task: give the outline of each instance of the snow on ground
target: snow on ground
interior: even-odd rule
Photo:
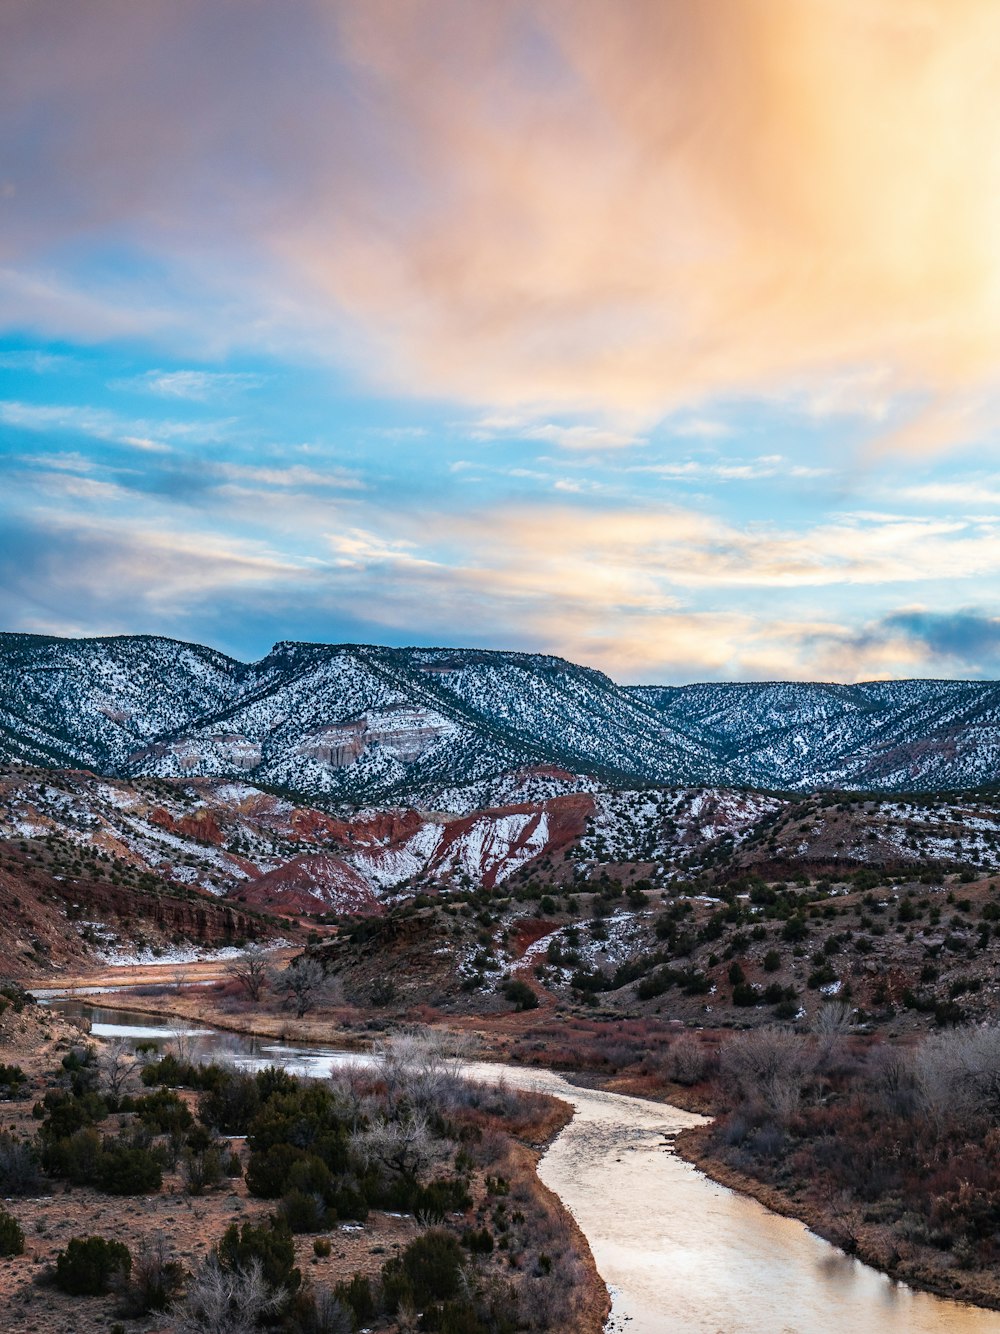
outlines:
[[[146,964],[175,965],[197,962],[220,961],[236,958],[243,952],[236,946],[216,948],[192,946],[166,948],[155,946],[129,949],[105,947],[97,951],[98,957],[107,965],[113,967],[126,967]]]

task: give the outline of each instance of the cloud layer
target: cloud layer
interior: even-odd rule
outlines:
[[[0,144],[4,166],[0,265],[21,320],[102,324],[191,325],[192,284],[204,280],[202,338],[300,337],[326,356],[357,358],[368,374],[411,391],[506,405],[571,405],[643,420],[711,395],[798,391],[837,372],[861,373],[852,393],[827,408],[877,412],[887,400],[922,408],[892,439],[918,449],[985,430],[1000,322],[1000,145],[994,132],[1000,110],[1000,11],[992,0],[731,0],[707,7],[699,0],[475,0],[290,0],[281,7],[191,0],[102,0],[68,8],[58,0],[8,0],[0,24]],[[129,246],[133,269],[98,273],[81,262],[88,244]],[[54,267],[55,277],[32,294],[31,276]],[[155,278],[156,301],[140,309]]]
[[[0,611],[3,625],[69,631],[156,629],[250,653],[277,637],[460,641],[556,650],[632,680],[730,676],[854,676],[1000,669],[993,590],[1000,572],[1000,473],[989,457],[1000,421],[1000,79],[1000,5],[992,0],[530,0],[5,0],[0,11]]]

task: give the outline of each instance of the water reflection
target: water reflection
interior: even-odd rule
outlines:
[[[548,1151],[539,1167],[542,1180],[561,1197],[584,1231],[615,1300],[610,1329],[637,1334],[844,1334],[1000,1334],[1000,1315],[910,1290],[831,1247],[794,1220],[783,1218],[705,1178],[672,1151],[672,1136],[702,1119],[676,1108],[575,1086],[556,1073],[485,1064],[472,1067],[474,1076],[555,1094],[573,1104],[577,1115]],[[365,1056],[191,1029],[202,1052],[252,1068],[277,1063],[298,1074],[320,1077]],[[139,1041],[171,1039],[170,1021],[138,1021],[128,1013],[66,1000],[57,1003],[64,1012],[92,1019],[95,1031]]]

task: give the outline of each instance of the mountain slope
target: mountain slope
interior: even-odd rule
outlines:
[[[600,673],[543,655],[280,643],[259,663],[243,665],[207,649],[148,637],[71,641],[28,636],[0,636],[0,745],[7,758],[137,776],[238,775],[312,799],[390,803],[430,797],[445,788],[481,783],[529,766],[553,765],[619,782],[684,781],[715,772],[711,753],[678,731],[655,709]]]
[[[44,636],[0,634],[0,751],[9,758],[46,764],[79,765],[110,771],[124,768],[137,745],[223,705],[237,693],[247,668],[215,650],[151,636],[139,636],[72,640]]]
[[[631,692],[655,708],[673,727],[697,734],[725,767],[727,784],[787,789],[831,787],[896,790],[970,787],[993,783],[1000,777],[1000,685],[993,682],[906,680],[852,685],[797,683],[709,684],[678,687],[638,687]]]
[[[1000,766],[1000,685],[991,682],[897,681],[844,686],[825,683],[702,684],[678,687],[620,687],[602,673],[552,656],[467,649],[395,649],[376,646],[279,643],[261,661],[246,665],[208,648],[148,636],[71,640],[25,635],[0,635],[0,758],[57,767],[81,767],[120,777],[240,777],[309,801],[348,805],[409,805],[460,812],[521,800],[511,789],[527,782],[552,797],[593,783],[622,787],[707,784],[784,790],[835,787],[895,791],[982,786],[996,782]]]

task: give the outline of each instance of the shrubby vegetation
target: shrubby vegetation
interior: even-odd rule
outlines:
[[[73,1238],[56,1259],[54,1281],[62,1291],[75,1296],[95,1296],[107,1292],[116,1278],[126,1278],[131,1271],[132,1261],[128,1248],[121,1243],[96,1236],[85,1238]]]
[[[922,1247],[950,1254],[958,1265],[975,1268],[994,1266],[1000,1259],[1000,1027],[967,1028],[929,1034],[912,1045],[862,1044],[848,1038],[848,1007],[832,1005],[821,1013],[811,1035],[780,1028],[763,1028],[736,1035],[722,1046],[718,1079],[719,1096],[728,1110],[712,1131],[717,1152],[733,1166],[786,1188],[804,1187],[825,1206],[841,1244],[856,1249],[868,1226],[892,1229],[897,1263]]]
[[[59,1289],[79,1297],[114,1293],[116,1314],[130,1318],[165,1310],[178,1334],[244,1334],[260,1327],[303,1334],[418,1327],[443,1334],[498,1334],[568,1328],[586,1287],[581,1259],[559,1213],[534,1189],[530,1171],[513,1148],[512,1134],[543,1139],[557,1122],[549,1099],[466,1081],[462,1045],[427,1032],[407,1031],[379,1044],[373,1064],[342,1070],[326,1081],[300,1080],[274,1067],[250,1073],[231,1067],[187,1062],[176,1053],[148,1060],[140,1070],[118,1052],[70,1051],[57,1081],[34,1107],[38,1127],[33,1144],[0,1137],[0,1175],[8,1185],[62,1181],[111,1193],[155,1193],[168,1170],[195,1196],[244,1170],[248,1194],[266,1207],[229,1226],[187,1274],[160,1237],[148,1239],[131,1248],[104,1237],[76,1237],[58,1254],[52,1278]],[[329,1286],[312,1282],[296,1240],[304,1234],[317,1260],[331,1256],[330,1232],[344,1221],[364,1221],[378,1208],[411,1215],[421,1231],[372,1273],[342,1273]],[[0,1211],[0,1251],[15,1254],[24,1242],[16,1221]],[[246,1136],[244,1155],[234,1155],[227,1135]]]
[[[14,1256],[22,1254],[24,1250],[24,1233],[16,1219],[4,1210],[0,1209],[0,1256]]]

